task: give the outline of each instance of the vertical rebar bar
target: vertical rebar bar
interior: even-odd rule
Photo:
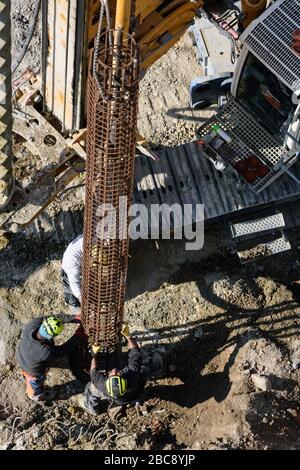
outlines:
[[[82,319],[85,331],[91,343],[96,344],[109,351],[114,351],[119,343],[124,308],[129,242],[127,229],[124,237],[124,221],[126,227],[128,220],[128,211],[124,201],[130,206],[132,200],[138,105],[139,69],[138,50],[134,39],[119,29],[114,31],[107,30],[101,37],[101,47],[97,61],[97,81],[90,69],[88,88],[87,174],[86,185],[84,233]],[[111,39],[112,35],[115,39],[113,45]]]

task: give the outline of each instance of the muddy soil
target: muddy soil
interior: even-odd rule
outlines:
[[[12,8],[11,12],[12,30],[12,57],[13,67],[18,61],[19,55],[28,36],[29,30],[30,32],[34,12],[37,1],[33,0],[28,1],[18,0],[11,0]],[[35,72],[39,73],[41,61],[41,10],[40,12],[32,40],[28,48],[24,61],[20,64],[15,72],[14,77],[15,79],[19,76],[29,67]]]
[[[71,374],[66,363],[50,371],[48,385],[57,391],[58,399],[50,405],[33,404],[26,398],[18,369],[12,356],[1,367],[0,407],[1,419],[1,448],[24,449],[194,449],[235,448],[258,449],[299,448],[299,339],[300,320],[299,293],[295,281],[300,276],[299,268],[295,264],[296,253],[242,271],[237,261],[223,255],[203,256],[189,263],[178,255],[171,274],[161,255],[154,258],[151,243],[144,242],[131,246],[131,253],[125,314],[144,351],[158,352],[165,360],[163,374],[149,381],[142,399],[146,403],[141,413],[134,407],[128,409],[125,416],[105,409],[99,417],[93,418],[80,408],[77,397],[84,387]],[[68,311],[62,300],[62,288],[59,274],[61,253],[65,247],[54,242],[51,246],[52,257],[38,244],[14,262],[14,279],[7,271],[1,273],[1,299],[10,308],[14,320],[19,325],[16,336],[10,340],[12,349],[23,325],[32,317],[57,311]],[[4,254],[7,260],[18,252],[18,243]],[[161,245],[159,254],[167,256],[169,247]],[[141,255],[147,273],[141,278]],[[64,339],[74,333],[74,328],[69,326]],[[24,271],[26,265],[30,265],[30,270]]]
[[[198,252],[186,252],[181,241],[139,241],[131,244],[125,310],[125,315],[145,354],[150,351],[164,358],[163,374],[148,381],[143,398],[144,408],[130,407],[123,416],[115,409],[104,409],[100,417],[91,417],[78,405],[78,396],[84,388],[69,371],[67,361],[50,371],[47,384],[57,390],[57,400],[48,404],[34,404],[27,399],[19,370],[14,360],[14,351],[23,326],[33,317],[69,310],[64,303],[60,272],[62,254],[69,241],[82,231],[82,205],[80,192],[72,192],[51,206],[44,217],[32,231],[13,237],[10,245],[0,253],[0,330],[0,449],[293,449],[299,449],[300,410],[299,406],[300,322],[299,290],[300,263],[298,250],[243,268],[237,259],[225,248],[227,235],[222,224],[207,228],[204,248]],[[141,85],[140,131],[157,146],[181,143],[194,137],[193,130],[207,116],[198,117],[186,111],[191,120],[179,113],[167,114],[170,108],[188,109],[188,81],[199,73],[194,51],[187,36],[148,71]],[[13,13],[18,19],[15,28],[18,37],[21,18],[16,6]],[[17,2],[12,3],[19,8],[32,7],[34,2]],[[74,333],[74,327],[68,326],[63,340]],[[170,89],[175,99],[171,104]],[[161,105],[156,105],[154,100],[161,100]]]

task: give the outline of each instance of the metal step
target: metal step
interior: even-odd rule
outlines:
[[[244,264],[260,260],[279,253],[290,250],[291,248],[290,242],[283,236],[270,242],[264,243],[259,244],[247,250],[237,252],[242,264]]]
[[[252,234],[259,233],[271,230],[278,229],[285,227],[285,222],[284,217],[282,213],[278,213],[272,215],[260,218],[245,221],[237,223],[229,223],[230,227],[232,236],[234,238],[246,236]]]

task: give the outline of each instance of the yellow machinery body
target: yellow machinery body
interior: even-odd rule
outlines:
[[[246,28],[254,19],[258,18],[261,14],[266,8],[267,4],[267,0],[241,0],[242,10],[245,16],[243,22],[243,27]]]
[[[90,54],[94,46],[99,24],[100,0],[43,0],[43,49],[44,53],[42,69],[42,94],[44,98],[45,109],[54,115],[62,124],[62,131],[77,131],[86,125],[85,105],[87,66]],[[109,28],[120,27],[129,34],[134,34],[141,53],[141,74],[167,52],[181,37],[192,23],[198,10],[205,5],[205,0],[106,0],[102,0],[107,6],[109,13]],[[266,6],[266,0],[242,0],[243,11],[245,15],[244,26],[248,25],[251,21],[259,16]],[[105,14],[103,20],[107,22]]]
[[[101,1],[97,0],[44,0],[43,23],[45,25],[43,35],[43,48],[44,54],[42,68],[42,92],[45,108],[53,114],[62,124],[63,131],[77,131],[86,125],[85,108],[86,83],[87,75],[87,64],[97,36]],[[191,24],[198,8],[203,7],[203,1],[173,0],[168,2],[160,0],[143,1],[107,0],[110,22],[109,26],[113,29],[121,26],[124,31],[134,34],[141,51],[141,73],[167,52],[184,33]],[[107,22],[105,14],[103,20]]]

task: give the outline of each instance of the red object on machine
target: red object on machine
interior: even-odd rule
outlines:
[[[246,161],[248,167],[254,169],[258,168],[261,164],[261,162],[257,156],[255,155],[250,155]]]
[[[246,180],[247,182],[252,183],[255,181],[256,177],[256,171],[252,169],[247,169],[244,173],[243,171],[243,176]]]
[[[247,161],[245,160],[241,160],[237,162],[234,166],[236,170],[240,173],[242,173],[247,170],[248,164],[247,166]]]
[[[239,161],[234,165],[235,169],[245,178],[248,183],[253,183],[257,177],[263,177],[267,175],[270,171],[267,165],[264,164],[257,156],[253,154],[247,158]]]
[[[262,177],[266,176],[269,172],[269,168],[265,165],[261,165],[257,168],[257,172],[258,176]]]
[[[300,29],[298,29],[293,32],[292,41],[292,47],[295,52],[299,54],[300,52]]]

